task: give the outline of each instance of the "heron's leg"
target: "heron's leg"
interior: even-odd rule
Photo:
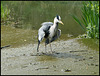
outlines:
[[[37,52],[38,54],[39,50],[40,41],[38,40]]]
[[[46,52],[46,46],[47,44],[45,42],[45,54]]]
[[[50,42],[50,47],[52,53],[52,49],[51,44]]]

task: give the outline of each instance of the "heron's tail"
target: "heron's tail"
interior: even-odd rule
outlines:
[[[37,52],[39,52],[39,47],[40,41],[38,40]]]

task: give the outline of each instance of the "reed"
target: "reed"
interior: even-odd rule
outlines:
[[[10,12],[10,8],[9,10],[7,6],[4,7],[1,2],[1,22],[3,22],[7,20],[8,18],[9,20],[10,14],[9,16]]]
[[[86,33],[87,36],[85,37],[90,38],[99,38],[99,1],[89,1],[87,2],[83,2],[83,7],[81,7],[82,16],[81,14],[82,19],[79,19],[77,16],[73,15],[72,16],[77,23],[79,23],[79,24]]]

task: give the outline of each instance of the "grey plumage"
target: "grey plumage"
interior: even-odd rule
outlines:
[[[54,19],[54,23],[50,22],[44,22],[40,25],[42,25],[38,31],[38,42],[37,53],[39,51],[38,48],[39,50],[39,46],[40,42],[44,39],[43,38],[47,39],[45,41],[45,48],[46,46],[46,45],[54,41],[58,38],[59,38],[60,34],[61,36],[61,31],[62,30],[58,29],[58,23],[64,24],[61,22],[61,20],[60,16],[57,15]]]
[[[55,35],[54,35],[50,42],[52,42],[59,38],[61,34],[61,30],[59,28],[57,32]]]
[[[51,22],[44,22],[40,25],[45,26],[52,26],[54,24]]]
[[[52,25],[53,27],[53,23],[51,22],[45,22],[41,24],[42,26],[38,31],[38,37],[40,41],[41,42],[44,37],[47,38],[49,34],[49,30]]]

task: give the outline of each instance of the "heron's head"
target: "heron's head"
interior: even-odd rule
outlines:
[[[64,25],[62,21],[61,22],[61,17],[57,15],[54,19],[54,22],[63,24]]]

